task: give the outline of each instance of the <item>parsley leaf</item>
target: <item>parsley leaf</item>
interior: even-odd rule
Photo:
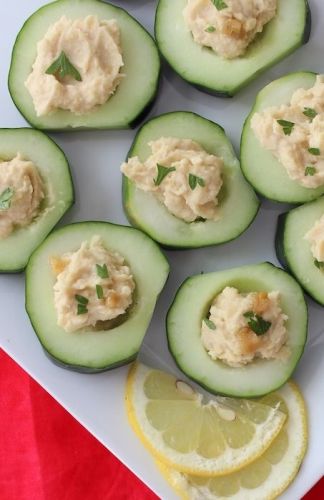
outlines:
[[[316,172],[316,168],[312,166],[307,166],[305,169],[305,176],[314,176],[314,175]]]
[[[77,315],[86,314],[88,311],[87,307],[85,305],[78,303],[77,306]]]
[[[295,125],[295,123],[285,120],[279,119],[281,120],[277,120],[277,123],[281,126],[282,126],[284,134],[287,135],[291,135],[291,133]]]
[[[324,268],[324,262],[320,261],[319,262],[316,258],[314,261],[314,264],[318,269],[323,270]]]
[[[211,26],[208,26],[205,30],[205,32],[212,33],[216,31],[216,28],[215,27],[210,25]]]
[[[167,175],[176,170],[175,167],[166,167],[162,165],[158,164],[157,165],[157,170],[158,170],[156,179],[154,179],[154,184],[157,186],[159,186]]]
[[[72,76],[76,81],[82,81],[81,75],[78,71],[72,64],[69,60],[64,51],[62,51],[58,58],[49,66],[45,72],[46,74],[57,75],[61,78],[63,78],[68,75]]]
[[[76,294],[75,297],[76,301],[80,304],[83,305],[87,305],[89,301],[89,299],[81,295]]]
[[[105,265],[104,263],[102,266],[98,264],[96,264],[97,275],[101,278],[104,279],[109,277],[109,274],[106,263]]]
[[[252,311],[247,312],[242,315],[249,320],[248,325],[253,332],[258,336],[263,335],[269,330],[271,326],[271,322],[264,320],[263,318]]]
[[[193,190],[198,186],[196,185],[203,187],[205,186],[205,182],[204,179],[193,174],[189,173],[189,185],[192,191]]]
[[[215,326],[214,322],[207,318],[204,318],[203,320],[207,327],[212,330],[216,330],[216,324]]]
[[[310,148],[309,147],[308,152],[311,154],[315,156],[320,156],[321,153],[319,148]]]
[[[102,286],[97,284],[96,287],[96,291],[98,299],[102,299],[104,295],[103,294],[103,290]]]
[[[304,107],[303,115],[304,113],[304,115],[312,120],[316,117],[318,113],[312,108]]]
[[[14,194],[14,190],[12,188],[8,187],[1,193],[0,198],[0,210],[7,210],[9,209],[11,205],[11,201]]]
[[[222,0],[212,0],[212,2],[216,8],[218,11],[219,9],[219,11],[224,9],[228,7],[228,5]]]

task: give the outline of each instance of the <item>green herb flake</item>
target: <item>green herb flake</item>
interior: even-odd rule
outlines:
[[[248,325],[253,332],[257,335],[259,336],[263,335],[269,330],[271,326],[271,322],[265,320],[260,316],[256,314],[252,311],[247,312],[242,315],[249,320]]]
[[[14,191],[12,188],[8,187],[1,193],[0,198],[0,210],[7,210],[10,208],[13,195],[14,195]]]
[[[102,265],[96,264],[96,268],[97,274],[100,278],[105,279],[109,277],[109,271],[108,273],[107,265],[105,264]]]
[[[79,304],[87,306],[86,305],[88,304],[89,300],[89,299],[81,295],[77,294],[75,295],[75,299]]]
[[[304,107],[303,115],[304,113],[304,115],[312,120],[316,117],[318,113],[312,108]]]
[[[219,9],[219,11],[224,9],[228,7],[228,5],[222,0],[212,0],[212,2],[216,8],[218,11]]]
[[[287,135],[291,135],[293,129],[295,125],[295,123],[285,120],[279,119],[281,120],[277,120],[277,123],[281,126],[282,126],[284,134]]]
[[[215,326],[214,322],[207,318],[204,318],[203,320],[207,327],[212,330],[216,330],[216,324]]]
[[[155,180],[154,178],[154,184],[157,186],[159,186],[167,175],[176,170],[175,167],[166,167],[162,165],[158,164],[157,165],[157,176]]]
[[[308,151],[311,155],[318,156],[320,156],[321,153],[319,148],[309,148]]]
[[[210,33],[212,33],[216,31],[216,28],[215,27],[210,25],[211,26],[208,26],[205,30],[205,32]]]
[[[204,179],[193,174],[189,173],[189,185],[192,191],[193,190],[198,186],[196,185],[203,187],[205,186],[205,182]]]
[[[307,166],[305,169],[305,176],[314,176],[316,172],[316,168],[312,166]]]
[[[88,311],[87,307],[85,307],[87,306],[79,303],[77,305],[77,315],[79,315],[86,314]]]
[[[62,51],[58,58],[49,66],[45,72],[47,74],[60,76],[58,77],[63,78],[68,75],[72,76],[76,81],[82,81],[81,75],[78,71],[72,64],[69,60],[64,51]]]
[[[103,299],[104,293],[103,295],[103,290],[102,286],[97,284],[96,287],[96,292],[98,299]]]
[[[314,264],[318,269],[323,270],[324,268],[324,263],[323,261],[319,261],[316,259],[314,259]]]

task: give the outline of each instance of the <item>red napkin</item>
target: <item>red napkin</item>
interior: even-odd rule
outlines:
[[[158,499],[148,488],[110,453],[12,360],[0,349],[1,376],[0,381],[0,500],[153,500]],[[304,500],[319,500],[324,498],[324,479],[307,496]]]

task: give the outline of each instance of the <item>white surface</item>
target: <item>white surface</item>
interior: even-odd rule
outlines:
[[[34,334],[24,311],[24,277],[1,275],[0,279],[1,315],[0,345],[6,351],[91,432],[157,493],[163,499],[172,500],[176,497],[155,468],[151,458],[128,426],[124,409],[124,383],[127,367],[96,375],[82,375],[56,367],[46,358]],[[70,161],[76,190],[76,204],[62,222],[97,219],[127,223],[122,210],[120,165],[125,157],[134,136],[134,131],[101,132],[81,132],[52,135],[66,153]],[[161,362],[175,370],[167,348],[164,324],[165,314],[178,286],[187,275],[266,260],[276,262],[274,251],[274,233],[277,214],[285,210],[285,206],[263,202],[261,211],[252,227],[238,240],[218,247],[182,252],[167,252],[171,267],[171,275],[158,303],[152,323],[145,339],[146,353],[153,366]],[[305,69],[324,73],[323,46],[324,7],[321,0],[311,0],[313,27],[311,42],[274,68],[269,70],[236,97],[230,100],[215,98],[202,93],[183,82],[171,70],[165,69],[160,92],[151,116],[170,110],[191,110],[222,124],[238,150],[242,125],[258,90],[271,80],[289,71]],[[300,498],[324,474],[324,455],[320,447],[324,440],[324,401],[323,397],[324,359],[323,309],[310,301],[310,319],[309,338],[305,354],[298,368],[295,378],[301,386],[309,407],[310,435],[310,448],[298,478],[282,498],[292,500]],[[0,36],[1,55],[0,62],[1,87],[0,91],[1,127],[24,127],[24,121],[12,103],[6,85],[11,50],[16,34],[27,17],[37,8],[43,4],[43,0],[1,2],[0,12],[2,21]],[[113,2],[128,9],[152,32],[155,1],[145,0],[121,0]]]

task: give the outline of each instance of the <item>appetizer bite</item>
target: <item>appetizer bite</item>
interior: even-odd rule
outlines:
[[[241,164],[244,175],[257,191],[265,197],[279,202],[302,203],[316,199],[324,193],[324,76],[308,72],[300,72],[287,75],[267,85],[258,95],[253,108],[244,125],[241,142]]]
[[[39,9],[26,22],[18,35],[13,51],[9,77],[9,90],[15,104],[25,118],[36,128],[51,130],[60,130],[81,128],[92,129],[103,129],[126,128],[134,125],[152,102],[157,91],[160,67],[159,55],[153,40],[143,27],[123,9],[98,0],[57,0]]]
[[[242,174],[231,144],[220,126],[191,112],[172,112],[154,118],[143,125],[136,136],[128,156],[128,160],[121,167],[123,174],[123,201],[126,214],[130,222],[141,229],[158,242],[171,248],[194,248],[223,243],[236,238],[247,229],[257,214],[259,202],[254,192],[245,180]]]
[[[189,277],[179,289],[169,310],[167,318],[167,334],[170,351],[179,367],[184,373],[211,392],[240,397],[254,397],[266,394],[281,386],[288,380],[295,368],[303,352],[307,334],[307,310],[302,291],[297,283],[290,275],[268,263],[264,263]]]
[[[317,200],[299,207],[279,216],[276,237],[276,246],[277,256],[280,261],[296,278],[309,295],[316,301],[324,306],[324,198],[322,197]]]
[[[157,298],[165,283],[169,270],[168,263],[157,245],[144,234],[135,229],[103,222],[82,222],[66,226],[52,233],[33,254],[26,269],[26,309],[34,329],[45,351],[53,361],[64,367],[83,372],[96,372],[106,370],[128,362],[136,357],[153,312]]]
[[[67,159],[62,151],[51,139],[41,132],[23,127],[22,129],[0,129],[0,272],[18,272],[24,269],[31,254],[70,207],[73,203],[74,199],[73,185]]]
[[[156,14],[155,27],[156,40],[162,54],[177,73],[190,83],[208,92],[223,96],[232,96],[262,72],[282,59],[308,41],[311,27],[310,11],[306,0],[226,0],[159,0]]]

